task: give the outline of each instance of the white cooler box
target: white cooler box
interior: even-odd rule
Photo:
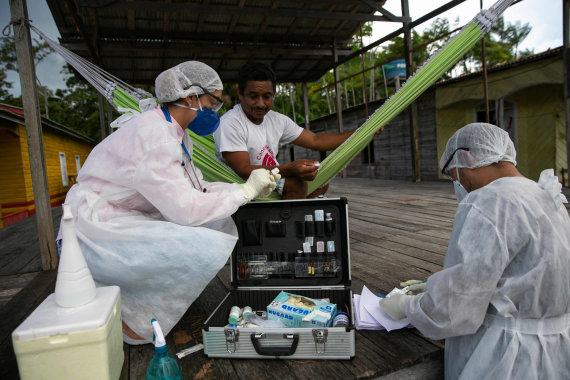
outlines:
[[[51,294],[12,334],[12,340],[21,379],[119,379],[124,360],[120,303],[120,289],[116,286],[96,288],[96,298],[88,304],[73,308],[61,308],[55,302],[55,294]]]

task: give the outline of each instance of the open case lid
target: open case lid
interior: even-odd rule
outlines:
[[[239,208],[233,216],[240,237],[231,256],[231,285],[236,288],[271,288],[314,287],[349,287],[351,282],[348,222],[348,207],[346,198],[321,198],[317,199],[284,201],[251,202]]]

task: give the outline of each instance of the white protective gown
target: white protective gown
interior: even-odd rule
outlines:
[[[444,264],[444,270],[429,277],[426,292],[413,297],[406,302],[406,310],[409,321],[426,336],[433,339],[446,339],[445,354],[445,379],[570,379],[570,340],[569,336],[570,308],[570,220],[565,206],[548,191],[543,189],[535,182],[522,177],[500,178],[485,187],[472,192],[459,204]]]
[[[192,144],[187,133],[175,121],[168,123],[159,108],[133,117],[127,121],[115,132],[94,148],[79,173],[78,183],[69,190],[66,201],[71,205],[79,241],[90,270],[98,286],[120,285],[122,301],[122,318],[129,327],[146,340],[152,340],[151,318],[157,318],[165,334],[170,331],[210,281],[226,262],[237,240],[237,230],[230,216],[248,200],[236,184],[204,182],[200,170],[196,169],[197,180],[180,143],[183,139],[191,154]],[[181,165],[182,159],[196,187],[199,182],[206,192],[195,189]]]

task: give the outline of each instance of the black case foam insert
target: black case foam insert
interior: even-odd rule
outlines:
[[[239,208],[233,216],[240,236],[232,254],[232,283],[233,287],[254,286],[269,286],[273,287],[342,285],[350,286],[347,198],[323,198],[321,199],[285,201],[251,202]],[[332,216],[333,228],[324,228],[324,222],[315,221],[315,210],[323,210],[324,215]],[[298,253],[303,250],[303,244],[311,232],[313,236],[313,244],[310,253]],[[319,224],[318,228],[306,228],[305,215],[312,215],[313,226]],[[326,252],[329,241],[334,241],[335,253]],[[324,244],[324,253],[317,253],[317,243]],[[306,267],[313,268],[313,272],[307,271]],[[304,232],[299,226],[305,225]],[[334,268],[330,264],[334,261]]]

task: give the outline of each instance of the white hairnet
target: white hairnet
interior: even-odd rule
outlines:
[[[204,63],[197,61],[188,61],[182,63],[163,72],[158,75],[155,81],[155,91],[157,99],[161,102],[172,102],[190,95],[200,95],[205,92],[199,87],[194,86],[198,85],[210,92],[223,89],[222,81],[216,71]]]
[[[447,143],[446,148],[440,160],[440,168],[443,170],[450,157],[452,158],[448,165],[446,170],[450,168],[475,168],[487,166],[502,161],[512,162],[516,166],[516,152],[512,141],[507,132],[498,127],[491,124],[483,123],[473,123],[465,126],[454,133]]]

